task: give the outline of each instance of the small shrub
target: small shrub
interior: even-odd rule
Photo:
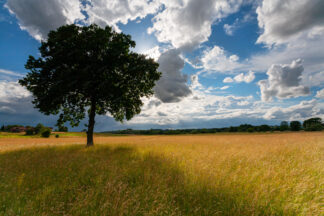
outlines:
[[[45,129],[41,132],[41,137],[45,137],[46,138],[50,137],[51,131],[51,130],[47,128]]]
[[[59,135],[57,134],[54,136],[57,138],[59,138]]]

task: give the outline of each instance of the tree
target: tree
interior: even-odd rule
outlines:
[[[303,122],[303,126],[304,130],[309,131],[318,131],[323,130],[322,119],[320,118],[312,118],[308,119]]]
[[[135,42],[131,40],[131,36],[115,32],[108,26],[103,29],[96,25],[84,26],[83,27],[71,24],[63,26],[49,33],[47,41],[43,41],[39,49],[42,58],[35,59],[33,56],[30,56],[25,66],[30,72],[18,82],[32,93],[34,98],[33,103],[36,108],[41,112],[47,115],[59,115],[58,125],[62,125],[66,122],[70,122],[71,127],[78,126],[81,120],[84,119],[87,111],[89,119],[87,126],[87,146],[93,146],[93,134],[96,114],[101,115],[109,113],[118,121],[129,120],[135,115],[140,113],[142,104],[141,97],[148,97],[152,95],[155,82],[160,78],[161,73],[157,71],[158,65],[153,59],[148,58],[144,55],[138,54],[130,51],[130,48],[135,48]]]
[[[37,124],[34,130],[35,132],[35,134],[40,134],[45,128],[46,127],[42,124],[40,123],[38,124]]]
[[[238,127],[238,131],[241,132],[247,132],[249,128],[253,128],[253,126],[249,124],[242,124]]]
[[[280,125],[280,131],[285,131],[289,129],[288,122],[286,121],[282,121]]]
[[[298,121],[291,121],[290,123],[290,127],[292,131],[299,131],[301,128],[301,123]]]
[[[260,125],[259,128],[260,131],[263,132],[270,131],[271,129],[272,128],[268,125],[264,124],[265,125]]]

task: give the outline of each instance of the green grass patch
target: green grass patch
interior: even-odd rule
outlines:
[[[0,138],[19,138],[34,137],[32,136],[26,136],[25,133],[16,133],[4,132],[0,132]]]
[[[85,137],[88,135],[84,132],[53,132],[52,135],[58,134],[60,137]]]

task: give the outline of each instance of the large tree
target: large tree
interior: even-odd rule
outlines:
[[[140,113],[142,104],[141,97],[148,97],[152,95],[155,82],[160,78],[161,73],[157,71],[158,65],[153,59],[148,58],[144,55],[133,52],[130,49],[135,47],[135,42],[132,40],[130,35],[115,32],[108,26],[103,29],[95,25],[85,26],[69,25],[65,25],[49,33],[47,41],[42,41],[41,45],[39,49],[41,57],[37,59],[30,55],[25,67],[30,71],[19,83],[33,93],[33,103],[38,110],[47,115],[59,115],[58,126],[62,125],[66,122],[70,122],[71,126],[78,126],[81,120],[85,118],[87,111],[89,119],[87,134],[87,146],[93,146],[93,133],[95,122],[95,114],[102,115],[109,113],[118,121],[129,120],[135,115]]]

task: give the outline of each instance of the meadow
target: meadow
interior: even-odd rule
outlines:
[[[95,147],[85,148],[85,137],[81,134],[66,134],[57,138],[46,138],[3,135],[0,139],[0,215],[149,215],[324,215],[324,132],[301,132],[297,133],[231,134],[180,135],[174,136],[95,136]]]

